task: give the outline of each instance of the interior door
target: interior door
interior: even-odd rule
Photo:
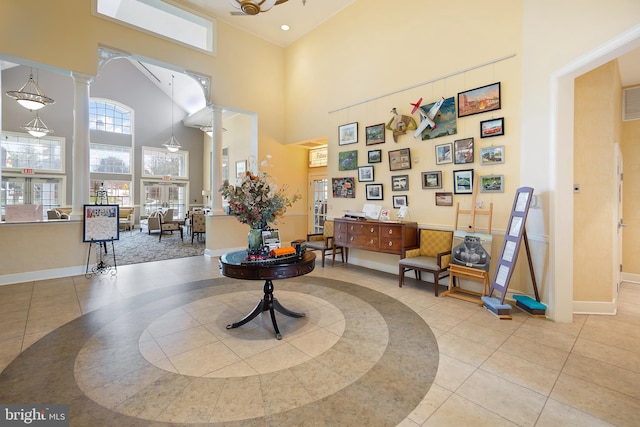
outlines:
[[[326,175],[310,175],[309,186],[310,184],[309,210],[311,214],[309,217],[311,222],[310,227],[310,233],[322,233],[324,228],[324,223],[326,219],[327,212],[328,190],[328,180]]]

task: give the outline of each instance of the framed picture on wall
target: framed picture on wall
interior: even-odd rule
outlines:
[[[338,129],[339,137],[338,141],[340,145],[344,145],[356,143],[358,142],[358,122],[340,125]]]
[[[363,182],[370,182],[374,181],[374,170],[373,166],[360,166],[362,167],[358,167],[358,181]]]
[[[358,152],[357,150],[348,151],[340,152],[338,154],[339,165],[338,169],[339,171],[352,170],[356,170],[358,166],[357,156]]]
[[[355,179],[352,177],[342,177],[340,178],[332,178],[332,194],[334,198],[355,198]]]
[[[393,176],[391,177],[392,187],[392,191],[408,191],[409,189],[409,185],[408,181],[409,177],[408,175],[396,175],[398,176]]]
[[[453,171],[454,190],[454,194],[472,194],[473,188],[474,173],[473,169],[468,169],[466,170],[457,170]]]
[[[499,192],[504,192],[504,175],[489,175],[485,176],[480,176],[480,192],[484,192],[487,193],[492,192],[496,193]]]
[[[422,172],[422,189],[442,189],[442,171],[431,171],[429,172]]]
[[[436,192],[435,195],[435,202],[436,206],[452,206],[453,202],[452,201],[453,197],[451,192]]]
[[[366,184],[366,199],[369,200],[383,200],[383,188],[382,184]]]
[[[493,119],[485,121],[480,121],[480,137],[485,138],[497,136],[504,135],[504,118],[496,118],[498,119]]]
[[[385,142],[385,126],[384,122],[379,124],[365,127],[365,131],[366,145],[371,145],[380,144]]]
[[[453,143],[446,143],[435,146],[436,158],[436,164],[445,164],[453,162]]]
[[[369,151],[368,152],[368,163],[381,163],[382,161],[382,157],[381,159],[382,154],[382,150],[371,150]]]
[[[474,162],[474,138],[472,137],[454,141],[454,164],[465,164]]]
[[[458,117],[463,117],[476,114],[497,110],[501,108],[501,104],[500,81],[492,84],[466,91],[458,93]]]
[[[480,149],[480,164],[483,165],[501,164],[504,163],[504,145],[499,146],[495,146],[485,147]]]
[[[398,209],[409,206],[408,205],[408,200],[407,195],[396,195],[398,196],[393,196],[393,207]]]
[[[411,169],[410,148],[404,148],[406,149],[393,150],[388,152],[389,158],[389,170],[392,171],[400,170]]]

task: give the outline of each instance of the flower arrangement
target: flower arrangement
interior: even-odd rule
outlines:
[[[225,180],[219,191],[229,204],[229,213],[237,218],[239,222],[247,224],[253,229],[265,229],[268,224],[277,224],[277,219],[283,216],[286,210],[302,197],[297,191],[291,198],[286,195],[286,186],[279,188],[268,174],[264,172],[255,175],[247,171],[240,184],[235,186]]]

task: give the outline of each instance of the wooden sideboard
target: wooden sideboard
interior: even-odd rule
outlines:
[[[418,226],[416,222],[384,222],[372,220],[354,220],[342,218],[334,219],[335,228],[334,231],[334,245],[345,247],[345,262],[348,263],[348,252],[349,248],[354,248],[377,252],[401,255],[408,248],[417,247]]]

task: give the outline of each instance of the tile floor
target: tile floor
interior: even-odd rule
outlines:
[[[640,285],[624,284],[620,292],[619,313],[615,316],[576,315],[572,324],[559,324],[512,310],[513,320],[500,320],[472,303],[450,298],[434,298],[432,285],[408,280],[403,288],[397,287],[397,276],[340,263],[322,268],[317,260],[316,269],[306,277],[321,277],[355,283],[379,292],[406,305],[427,323],[436,339],[439,352],[435,380],[418,405],[397,425],[406,426],[608,426],[638,426],[640,420]],[[261,357],[281,361],[269,370],[291,369],[328,351],[345,332],[344,311],[318,295],[305,310],[315,310],[313,318],[322,319],[297,328],[283,320],[284,338],[280,342],[270,337],[269,322],[255,321],[235,330],[243,339],[225,339],[222,328],[207,327],[221,318],[212,315],[211,306],[221,307],[218,316],[243,315],[237,301],[249,301],[247,308],[254,305],[259,290],[224,294],[223,298],[201,298],[166,310],[166,314],[153,321],[140,335],[135,349],[145,360],[164,371],[204,378],[236,377],[250,383],[252,375],[266,369]],[[147,292],[168,289],[175,285],[220,277],[217,258],[193,257],[182,259],[119,267],[117,276],[97,276],[90,279],[80,276],[0,286],[0,370],[4,370],[21,353],[51,332],[81,316],[113,303],[127,303]],[[382,327],[369,338],[371,345],[360,368],[364,372],[375,362],[394,329]],[[294,292],[284,292],[281,301],[294,310],[309,302],[309,298],[297,298]],[[202,353],[215,348],[224,356],[211,365],[202,362]],[[82,360],[81,351],[76,362],[76,381],[82,385]],[[191,403],[175,399],[173,410],[178,412]],[[105,388],[99,404],[115,398]],[[300,404],[314,396],[300,396]],[[327,387],[332,383],[325,381],[317,386]],[[48,355],[42,354],[42,363],[47,363]],[[100,387],[91,391],[100,395]]]

